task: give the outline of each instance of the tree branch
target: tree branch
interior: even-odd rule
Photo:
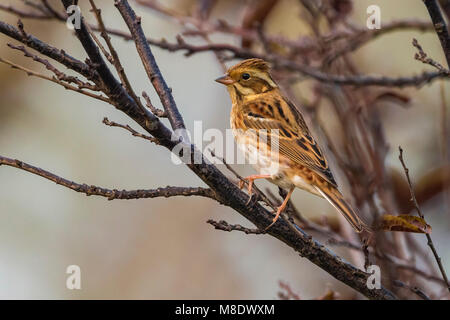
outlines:
[[[210,219],[206,221],[208,222],[206,223],[210,224],[215,227],[215,229],[229,232],[234,231],[240,231],[245,233],[246,234],[261,234],[265,233],[265,231],[260,229],[252,229],[241,226],[243,225],[236,224],[232,225],[223,220],[217,221]]]
[[[173,130],[181,129],[185,129],[184,122],[169,88],[166,83],[157,64],[156,63],[152,52],[142,29],[141,24],[141,18],[137,16],[127,1],[116,0],[115,5],[121,14],[129,29],[144,67],[151,82],[156,91],[167,114]]]
[[[137,103],[140,108],[143,109],[143,107],[139,99],[135,93],[131,85],[124,69],[120,60],[119,56],[117,52],[112,44],[111,39],[106,30],[101,13],[101,10],[96,7],[94,0],[89,0],[93,11],[98,23],[98,28],[102,37],[103,37],[108,47],[109,51],[107,58],[108,58],[115,68],[118,74],[123,85],[131,96],[133,100]]]
[[[439,5],[436,0],[423,0],[424,3],[427,9],[433,23],[436,32],[439,39],[445,55],[447,62],[447,67],[450,68],[450,39],[448,29],[445,21],[440,9]]]
[[[105,92],[112,100],[116,102],[114,105],[120,110],[125,113],[156,137],[160,137],[159,141],[164,141],[167,147],[171,148],[175,145],[175,141],[172,141],[170,130],[161,123],[158,118],[145,109],[140,108],[139,106],[126,91],[113,75],[102,57],[98,48],[94,41],[92,39],[82,16],[82,20],[79,29],[75,29],[75,33],[84,48],[104,85],[105,85],[107,92]],[[66,9],[73,3],[71,0],[61,0]]]
[[[13,6],[9,5],[0,4],[0,10],[11,13],[17,16],[22,18],[41,19],[53,19],[53,16],[48,14],[33,12],[35,11],[24,11],[17,8]]]
[[[112,127],[116,127],[124,129],[130,132],[133,136],[142,138],[156,144],[159,144],[158,139],[149,136],[138,132],[132,128],[128,125],[125,125],[121,124],[111,121],[106,117],[105,117],[102,122],[106,125]]]
[[[415,59],[422,62],[422,63],[430,65],[439,70],[439,71],[448,75],[450,75],[450,71],[442,66],[441,64],[431,58],[429,58],[427,54],[426,54],[421,46],[418,42],[414,37],[412,43],[414,47],[416,47],[418,51],[415,55]]]
[[[0,57],[0,62],[8,65],[15,69],[25,72],[28,76],[32,76],[40,78],[57,84],[62,86],[66,89],[77,92],[90,97],[109,103],[111,103],[110,99],[101,95],[99,95],[83,90],[79,87],[74,86],[54,77],[50,77],[38,72],[31,70]]]
[[[58,49],[47,44],[43,42],[31,35],[20,32],[20,30],[4,22],[0,21],[0,32],[10,37],[43,54],[64,65],[68,68],[81,74],[87,78],[93,80],[99,78],[88,65],[65,53],[65,51]]]
[[[147,190],[133,190],[129,191],[125,190],[109,189],[92,185],[81,184],[71,181],[45,170],[16,159],[11,159],[6,157],[0,156],[0,166],[4,165],[20,169],[42,177],[77,192],[84,193],[88,196],[95,195],[105,197],[109,200],[120,199],[124,199],[128,200],[133,199],[154,198],[159,197],[188,196],[201,196],[216,200],[214,192],[210,188],[194,187],[176,187],[168,186],[164,188],[160,188]]]
[[[420,208],[415,195],[414,190],[409,174],[409,170],[406,165],[403,158],[403,149],[399,146],[399,159],[403,167],[407,180],[412,200],[419,216],[424,220],[426,220]],[[450,293],[450,285],[444,268],[441,260],[433,243],[431,236],[427,233],[426,235],[427,239],[427,243],[431,250],[434,256],[437,263],[442,276],[446,284],[448,290]]]
[[[291,71],[295,71],[319,81],[327,83],[331,83],[339,85],[348,85],[360,87],[365,86],[404,87],[409,86],[420,86],[431,82],[436,79],[443,78],[448,78],[447,74],[440,72],[424,72],[418,75],[394,78],[383,76],[357,75],[344,75],[332,74],[323,72],[318,69],[291,60],[279,55],[257,53],[250,50],[241,48],[228,44],[215,44],[193,45],[186,43],[181,37],[177,37],[177,43],[170,43],[164,40],[160,43],[159,47],[167,50],[171,52],[185,50],[187,56],[203,52],[229,52],[233,54],[232,58],[244,59],[251,58],[259,58],[273,63],[274,67]]]
[[[420,288],[416,286],[411,286],[404,283],[400,281],[394,279],[393,284],[396,286],[401,288],[405,288],[409,290],[424,300],[431,300],[429,296]]]

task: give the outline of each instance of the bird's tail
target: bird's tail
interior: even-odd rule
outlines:
[[[320,194],[330,202],[347,220],[358,233],[362,232],[364,229],[368,229],[364,223],[349,204],[345,201],[342,195],[337,188],[328,184],[326,186],[316,187]]]

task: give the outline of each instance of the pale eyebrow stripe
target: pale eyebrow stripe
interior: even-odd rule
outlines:
[[[271,87],[277,87],[276,83],[271,79],[270,75],[264,72],[258,72],[254,74],[256,77],[261,79],[267,82],[270,86]]]

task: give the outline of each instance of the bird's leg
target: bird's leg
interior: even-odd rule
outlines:
[[[295,188],[296,187],[291,187],[282,204],[278,208],[275,217],[274,217],[272,222],[269,226],[265,228],[265,231],[267,231],[278,219],[281,213],[282,213],[286,206]]]
[[[265,174],[254,174],[256,175],[251,175],[242,179],[243,180],[239,181],[239,188],[242,189],[245,181],[248,181],[248,193],[250,197],[247,203],[248,204],[251,202],[253,194],[252,190],[253,186],[254,180],[259,179],[266,179],[271,178],[271,175]]]

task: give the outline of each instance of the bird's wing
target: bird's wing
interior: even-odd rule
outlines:
[[[278,140],[278,150],[281,156],[286,158],[296,164],[302,165],[318,174],[332,185],[337,187],[336,183],[325,158],[320,148],[312,137],[306,124],[303,118],[295,106],[286,99],[281,96],[277,96],[272,98],[267,97],[248,102],[242,106],[243,129],[266,130],[269,139],[264,139],[269,147],[275,147]]]

